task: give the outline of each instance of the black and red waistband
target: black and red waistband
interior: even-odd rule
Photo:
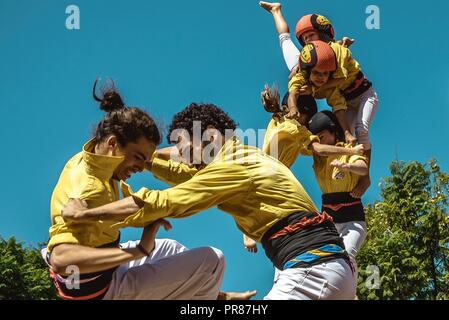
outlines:
[[[334,223],[344,223],[354,221],[365,221],[365,214],[363,205],[361,199],[352,197],[349,192],[339,192],[337,193],[328,193],[322,195],[322,210],[328,213],[333,219]]]
[[[348,101],[356,98],[365,92],[372,87],[372,83],[367,79],[363,73],[363,72],[359,71],[355,80],[346,89],[342,90],[342,93],[346,100]]]
[[[75,274],[76,268],[66,271],[74,273],[66,276],[55,273],[50,267],[50,277],[60,297],[65,300],[99,300],[103,299],[110,286],[112,280],[113,274],[118,267],[114,267],[103,271],[86,274]],[[110,248],[119,247],[120,237],[115,241],[99,247],[100,248]],[[50,261],[50,256],[48,256],[46,260]]]
[[[261,242],[267,256],[273,263],[276,268],[283,271],[288,261],[296,257],[313,250],[321,248],[328,245],[338,246],[344,249],[344,244],[336,229],[331,216],[326,213],[312,212],[299,212],[290,215],[279,221],[268,230],[262,238]],[[346,252],[336,252],[318,257],[315,259],[296,263],[294,267],[309,266],[340,258],[348,258]]]

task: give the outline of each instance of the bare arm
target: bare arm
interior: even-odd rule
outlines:
[[[135,248],[130,249],[110,248],[93,248],[84,246],[69,244],[62,244],[55,247],[51,255],[50,263],[54,271],[59,274],[67,275],[67,268],[72,265],[78,267],[81,274],[103,271],[117,266],[143,257],[144,255],[139,249]]]
[[[72,266],[77,266],[81,274],[92,273],[106,270],[120,265],[147,256],[139,248],[129,248],[125,249],[117,248],[95,248],[71,244],[61,244],[54,247],[51,254],[50,263],[54,271],[59,274],[67,274],[67,267]],[[168,221],[162,219],[157,221],[144,228],[141,238],[140,244],[148,255],[154,250],[156,234],[162,224],[166,230],[173,228]]]
[[[297,106],[297,101],[299,94],[300,93],[296,90],[291,90],[293,91],[289,92],[288,103],[288,111],[289,111],[287,115],[288,118],[295,118],[299,117],[299,112]]]
[[[155,152],[158,158],[165,160],[169,160],[180,161],[182,160],[179,154],[179,152],[176,146],[170,146],[172,147],[168,147],[156,150]]]
[[[363,145],[358,145],[353,148],[348,148],[322,144],[317,142],[313,142],[311,146],[314,153],[320,156],[344,155],[363,155],[364,151],[364,149]]]
[[[338,160],[334,160],[331,164],[331,166],[335,167],[343,171],[351,172],[358,175],[363,176],[367,175],[369,172],[368,166],[367,166],[366,162],[362,160],[358,160],[353,163],[343,163]]]

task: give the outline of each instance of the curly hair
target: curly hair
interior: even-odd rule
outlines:
[[[93,134],[95,143],[101,142],[111,134],[116,136],[118,144],[124,148],[129,142],[135,142],[143,136],[149,141],[157,145],[161,143],[161,134],[154,120],[144,111],[139,108],[133,107],[126,107],[121,96],[118,92],[113,81],[111,86],[101,88],[102,96],[100,99],[96,94],[97,79],[94,84],[93,89],[93,98],[100,103],[100,108],[107,113],[96,127]]]
[[[183,110],[174,115],[167,134],[167,140],[169,144],[173,142],[170,138],[173,131],[179,129],[184,129],[192,135],[193,133],[193,127],[194,121],[199,121],[201,126],[201,134],[204,133],[208,126],[212,126],[219,131],[222,135],[226,135],[226,130],[234,130],[238,127],[236,123],[225,111],[213,104],[196,103],[192,103]]]

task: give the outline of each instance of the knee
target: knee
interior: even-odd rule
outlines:
[[[159,244],[164,247],[173,254],[175,254],[188,250],[184,245],[175,240],[171,239],[156,239],[156,243]]]
[[[222,251],[216,248],[212,247],[204,247],[202,248],[198,248],[198,249],[201,253],[202,257],[203,255],[205,265],[213,268],[213,272],[220,272],[224,271],[225,265],[225,259],[224,255]]]

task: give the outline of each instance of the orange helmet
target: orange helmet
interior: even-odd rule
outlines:
[[[324,33],[332,39],[334,39],[334,30],[332,25],[330,21],[325,17],[321,15],[315,14],[309,14],[302,17],[298,22],[296,26],[295,33],[298,40],[302,46],[306,45],[302,39],[302,35],[306,32],[311,30],[315,30],[319,32]]]
[[[331,46],[327,43],[320,40],[312,41],[309,44],[305,45],[301,52],[299,60],[300,70],[310,70],[315,67],[321,70],[326,71],[332,72],[336,71],[337,67],[337,63],[335,54]]]

